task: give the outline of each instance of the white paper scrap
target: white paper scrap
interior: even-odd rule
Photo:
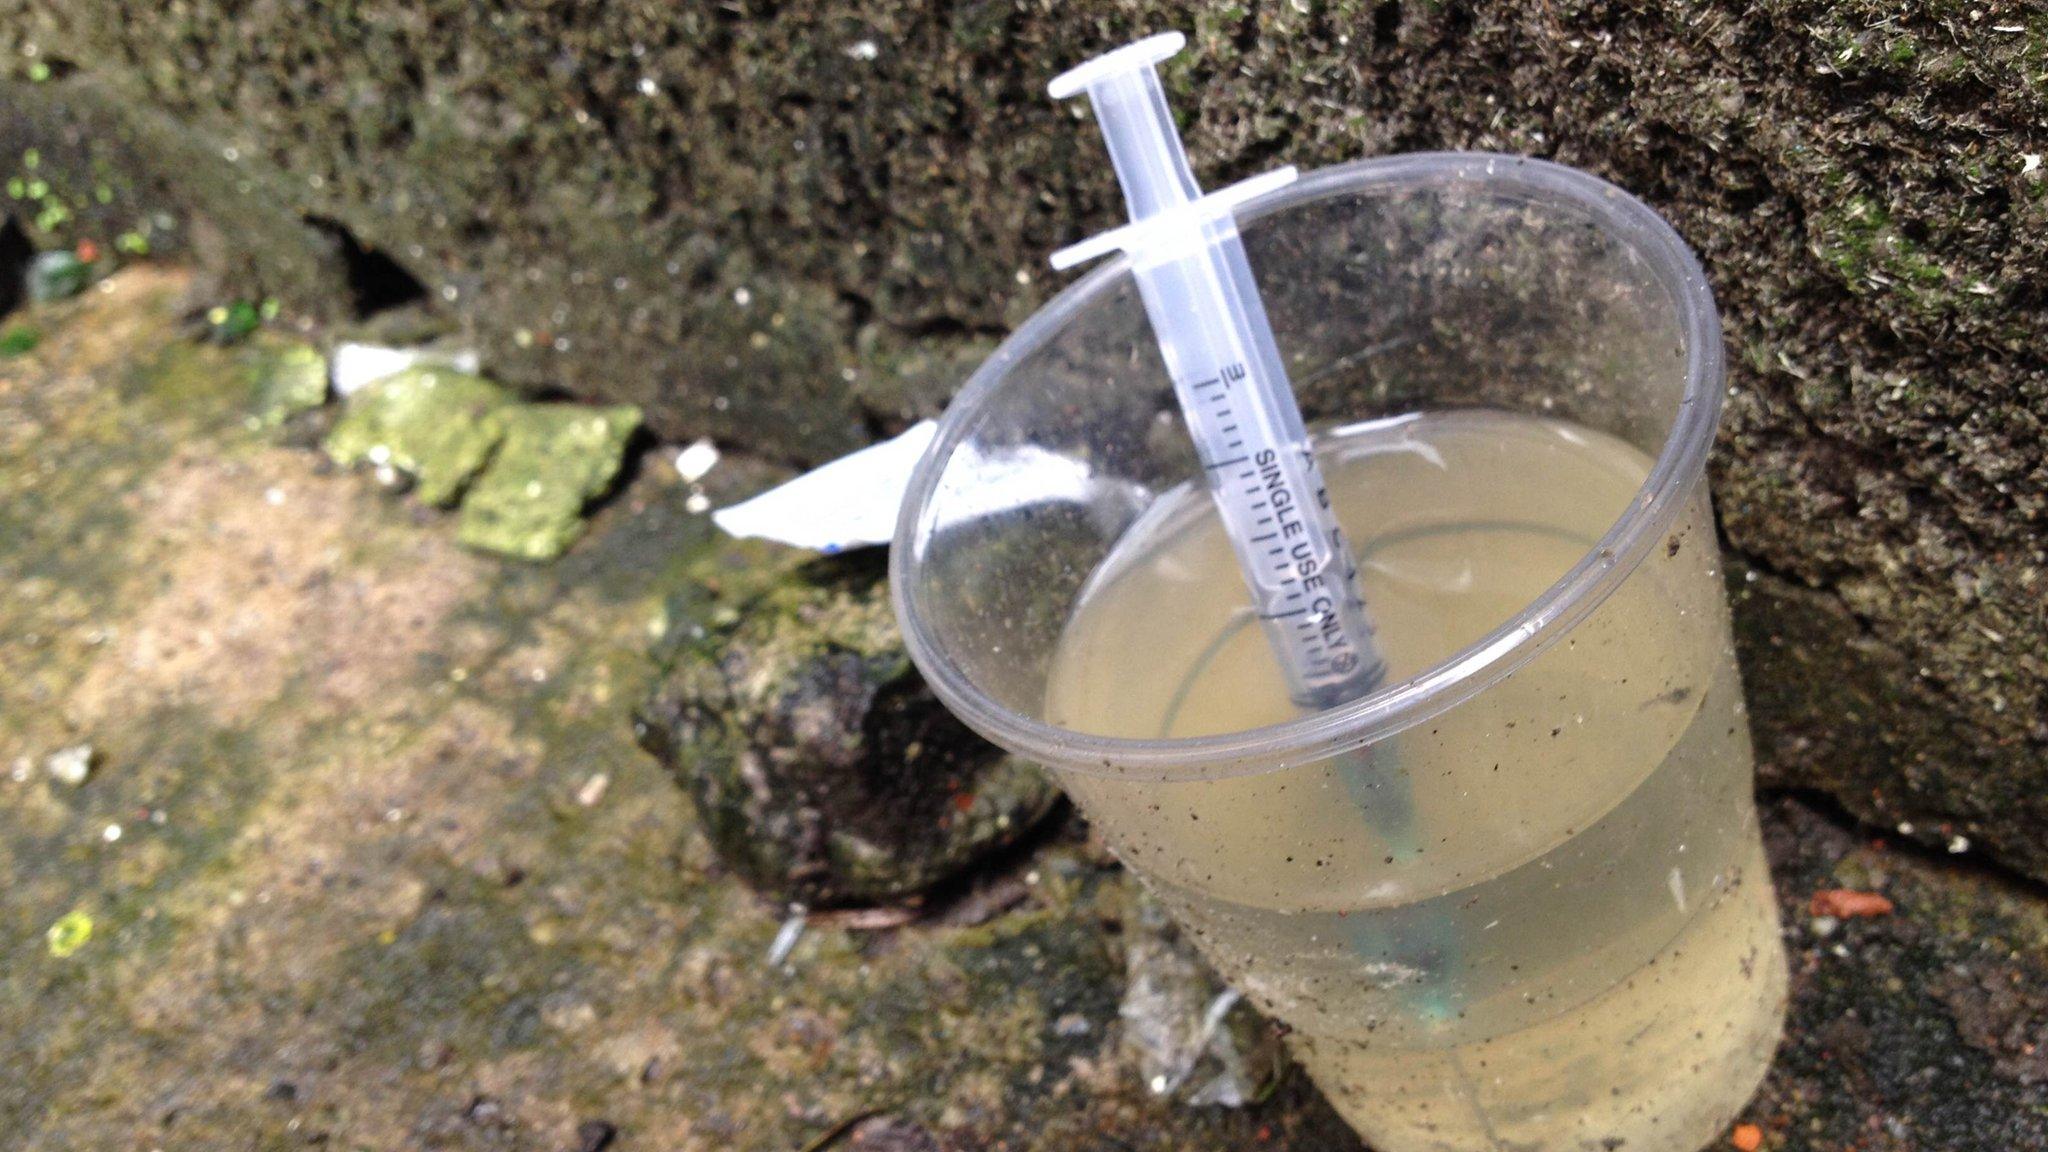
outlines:
[[[677,471],[683,480],[689,483],[695,483],[703,479],[712,469],[720,458],[720,452],[709,438],[701,438],[677,453],[674,464]]]
[[[936,422],[928,420],[915,425],[897,437],[854,452],[740,504],[712,513],[716,526],[736,537],[765,539],[828,553],[889,542],[894,533],[899,509],[917,463],[936,432]]]
[[[466,350],[454,351],[420,348],[398,348],[350,342],[337,345],[330,358],[330,377],[335,394],[345,398],[376,382],[415,366],[440,366],[466,373],[476,373],[481,365],[476,352]]]

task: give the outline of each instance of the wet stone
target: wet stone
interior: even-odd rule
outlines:
[[[712,842],[733,867],[770,892],[815,903],[897,900],[927,889],[1020,837],[1054,806],[1059,792],[1038,768],[1002,753],[959,724],[932,695],[904,652],[885,584],[874,574],[823,562],[800,570],[742,605],[714,608],[700,634],[679,650],[643,711],[643,742],[670,767],[693,798]]]
[[[639,410],[631,406],[593,407],[563,404],[522,405],[505,412],[503,442],[468,495],[462,509],[459,541],[470,548],[531,560],[549,560],[561,554],[582,534],[584,506],[607,490],[619,475],[626,447],[642,422]]]
[[[511,401],[503,389],[482,377],[440,369],[412,369],[380,381],[352,397],[344,415],[326,440],[326,452],[337,464],[389,466],[416,479],[419,498],[434,505],[451,505],[485,464],[507,432],[503,411]]]

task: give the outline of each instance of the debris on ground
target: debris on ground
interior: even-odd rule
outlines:
[[[794,950],[807,925],[808,911],[801,905],[793,905],[788,916],[781,924],[766,953],[766,963],[772,967],[782,964]]]
[[[712,502],[701,483],[720,459],[720,452],[709,438],[701,438],[677,452],[674,463],[677,474],[691,488],[685,502],[685,510],[695,516],[712,510]]]
[[[701,438],[677,452],[675,459],[675,467],[678,474],[686,483],[695,483],[702,480],[718,462],[720,454],[714,443],[707,438]]]
[[[514,406],[503,413],[503,441],[464,500],[458,540],[473,549],[529,560],[550,560],[560,555],[584,532],[584,507],[611,487],[623,468],[625,449],[641,425],[641,412],[633,406],[598,407],[552,403]]]
[[[490,459],[507,432],[503,412],[513,403],[503,388],[478,376],[437,368],[412,368],[378,382],[352,398],[342,417],[326,439],[326,452],[339,465],[389,467],[416,479],[418,496],[429,504],[451,506]]]
[[[53,753],[47,758],[45,766],[49,775],[60,783],[74,787],[83,785],[89,777],[96,761],[96,753],[93,745],[87,743],[67,747]]]
[[[919,918],[920,909],[909,906],[874,906],[841,909],[811,914],[809,919],[812,923],[838,930],[854,932],[873,932],[894,930],[913,923]]]
[[[72,910],[47,929],[46,937],[49,954],[56,959],[65,959],[77,953],[90,941],[94,928],[93,918],[82,910]]]
[[[1757,1152],[1762,1143],[1762,1132],[1758,1125],[1752,1124],[1740,1124],[1735,1126],[1730,1135],[1730,1144],[1740,1152]]]
[[[442,368],[474,376],[480,372],[479,356],[473,351],[426,348],[399,348],[356,342],[344,342],[334,347],[330,365],[331,381],[336,395],[348,398],[372,384],[413,368]]]
[[[935,421],[923,421],[893,439],[874,444],[832,461],[738,505],[720,509],[713,518],[721,529],[738,538],[760,538],[831,554],[842,550],[887,543],[895,531],[896,515],[915,468],[936,432]]]
[[[1134,895],[1126,932],[1126,988],[1118,1012],[1123,1024],[1123,1044],[1149,1091],[1156,1096],[1174,1096],[1189,1104],[1238,1108],[1265,1099],[1276,1088],[1286,1061],[1274,1030],[1198,958],[1157,900],[1142,891]]]
[[[239,343],[257,331],[265,323],[275,318],[279,311],[279,303],[273,299],[267,299],[259,303],[242,300],[212,307],[205,314],[207,338],[214,343],[224,345]]]
[[[850,1152],[942,1152],[942,1146],[930,1132],[918,1125],[895,1117],[877,1116],[858,1120],[847,1132],[846,1145]]]
[[[1830,917],[1837,920],[1862,917],[1867,918],[1889,915],[1895,910],[1892,901],[1876,893],[1844,889],[1828,889],[1815,892],[1810,903],[1810,913],[1816,917]]]
[[[83,292],[92,279],[92,266],[69,250],[39,253],[31,262],[26,273],[26,284],[30,299],[37,303],[47,303],[69,298]]]

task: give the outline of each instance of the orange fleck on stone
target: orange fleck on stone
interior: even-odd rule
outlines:
[[[1755,1152],[1762,1144],[1762,1131],[1756,1124],[1739,1124],[1731,1131],[1730,1142],[1740,1152]]]
[[[1810,913],[1815,916],[1830,916],[1839,919],[1884,916],[1894,912],[1894,905],[1889,899],[1876,893],[1842,889],[1816,891],[1810,903]]]

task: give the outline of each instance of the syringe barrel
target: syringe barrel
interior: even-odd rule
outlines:
[[[1175,243],[1170,253],[1133,252],[1132,267],[1207,480],[1267,636],[1297,704],[1320,709],[1359,698],[1376,686],[1386,671],[1360,591],[1356,568],[1328,495],[1234,222],[1223,214],[1201,222],[1201,243]]]
[[[1182,47],[1184,37],[1170,32],[1142,39],[1064,73],[1048,86],[1055,99],[1088,94],[1130,209],[1131,224],[1054,255],[1058,268],[1119,248],[1126,250],[1226,531],[1294,700],[1307,709],[1327,708],[1361,697],[1378,685],[1386,672],[1358,586],[1356,568],[1333,511],[1230,209],[1262,188],[1293,179],[1288,168],[1204,198],[1191,170],[1156,67]]]

